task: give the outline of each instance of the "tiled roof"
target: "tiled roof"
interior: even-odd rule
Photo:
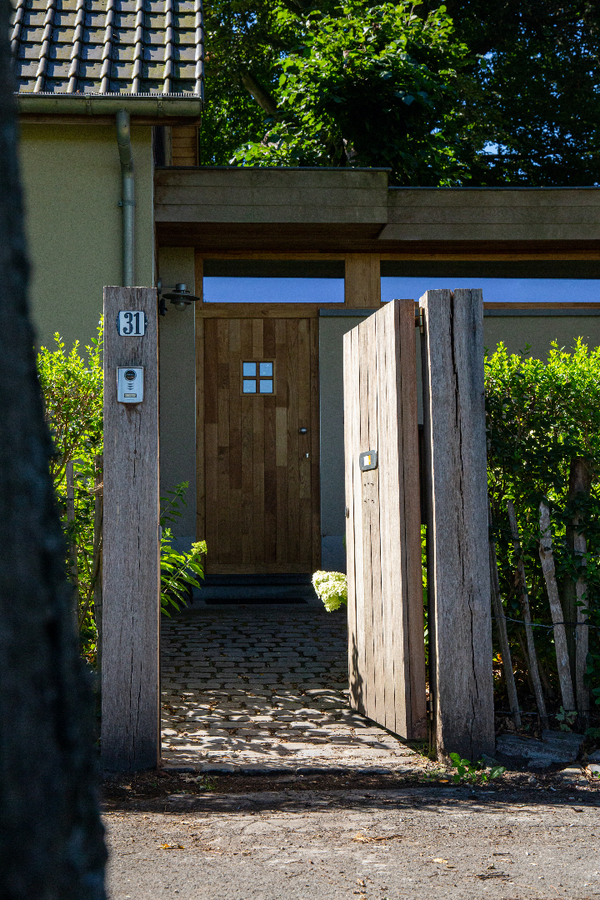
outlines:
[[[202,96],[203,76],[203,35],[202,0],[12,0],[16,3],[13,14],[12,48],[15,59],[19,94],[92,95],[121,95]]]

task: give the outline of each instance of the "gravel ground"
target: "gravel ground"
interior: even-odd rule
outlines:
[[[172,896],[184,900],[364,900],[454,900],[489,898],[496,900],[581,900],[600,897],[600,793],[590,785],[567,786],[541,775],[532,788],[526,774],[527,789],[515,783],[498,788],[445,785],[362,789],[299,790],[297,784],[279,785],[277,790],[252,790],[256,779],[246,779],[248,790],[228,793],[180,794],[151,799],[108,800],[105,814],[111,858],[108,882],[110,900],[149,900]]]

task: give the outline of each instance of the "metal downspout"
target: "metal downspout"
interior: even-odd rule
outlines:
[[[122,183],[122,198],[120,202],[123,212],[122,258],[123,262],[123,286],[128,287],[134,286],[134,245],[135,237],[134,222],[135,200],[134,166],[130,130],[130,113],[124,109],[119,109],[116,114],[117,139],[121,169]]]

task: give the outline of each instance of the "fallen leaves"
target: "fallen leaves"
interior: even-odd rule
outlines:
[[[179,844],[173,845],[166,843],[160,845],[160,849],[169,850],[184,850],[185,848],[183,845]]]
[[[394,834],[379,836],[372,836],[359,832],[351,839],[355,842],[366,843],[385,842],[389,840],[402,839],[404,835],[400,834]]]

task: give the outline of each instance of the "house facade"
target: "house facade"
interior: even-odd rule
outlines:
[[[163,490],[189,481],[188,506],[178,532],[182,542],[205,537],[209,546],[208,571],[217,574],[285,574],[344,567],[345,514],[343,468],[342,335],[381,305],[381,278],[390,275],[453,279],[495,277],[600,278],[600,189],[430,189],[390,187],[387,170],[210,168],[197,166],[197,130],[202,108],[202,18],[199,0],[81,2],[66,12],[56,3],[20,2],[15,9],[13,38],[21,119],[21,155],[33,276],[32,303],[40,343],[49,344],[57,330],[68,343],[90,340],[101,312],[104,284],[185,285],[201,299],[182,313],[171,307],[160,321],[160,383],[161,475]],[[544,355],[552,339],[569,348],[580,334],[592,345],[600,344],[600,308],[593,304],[522,305],[485,304],[485,345],[492,348],[502,339],[514,352],[530,344],[532,353]],[[330,279],[333,292],[300,302],[213,302],[202,293],[205,278],[249,278]]]

